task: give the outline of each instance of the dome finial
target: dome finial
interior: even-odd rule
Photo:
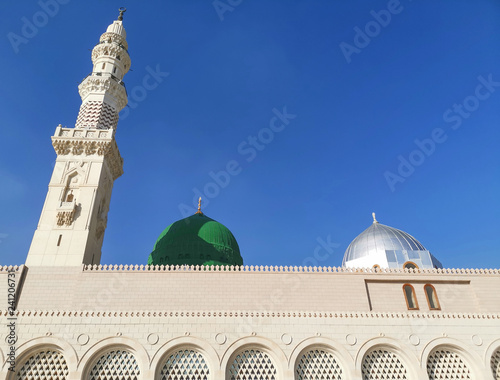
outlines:
[[[127,9],[124,7],[120,7],[119,10],[120,13],[118,19],[120,21],[124,20],[123,19],[123,15],[126,11]]]
[[[194,214],[199,214],[203,215],[202,211],[201,210],[201,202],[202,198],[200,197],[199,196],[198,205],[198,209],[196,213]]]
[[[378,220],[377,222],[375,212],[372,212],[373,221],[374,225],[376,223],[378,223]]]

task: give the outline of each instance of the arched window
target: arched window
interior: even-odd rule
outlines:
[[[375,272],[377,272],[381,269],[380,265],[376,264],[371,268],[373,268]]]
[[[403,287],[404,295],[406,300],[407,308],[410,310],[417,310],[419,309],[418,304],[413,286],[412,286],[408,284],[404,284]]]
[[[88,380],[139,380],[140,371],[139,367],[134,356],[131,352],[123,350],[112,350],[101,356],[97,361],[92,368]]]
[[[403,266],[404,269],[419,269],[419,268],[414,262],[408,261],[404,263]]]
[[[427,283],[424,287],[425,292],[428,304],[430,310],[440,310],[440,306],[435,288],[431,285]]]
[[[66,380],[69,373],[68,367],[64,356],[59,352],[52,350],[45,350],[37,353],[28,358],[16,373],[16,380]]]
[[[497,349],[493,355],[492,354],[491,363],[491,369],[493,374],[493,378],[496,380],[500,380],[500,349]]]
[[[277,372],[274,363],[268,354],[258,349],[248,349],[238,353],[235,357],[229,368],[229,380],[241,380],[254,379],[277,380]]]
[[[401,380],[407,380],[407,370],[397,354],[393,352],[383,349],[376,349],[367,353],[363,359],[362,366],[362,376],[363,380],[385,379],[388,380],[396,379]]]
[[[169,356],[161,370],[160,376],[160,380],[174,380],[178,379],[187,380],[210,380],[209,368],[202,354],[197,351],[185,349],[176,352]]]
[[[450,350],[444,349],[438,349],[433,351],[432,351],[427,360],[427,371],[429,376],[429,380],[437,380],[472,379],[470,371],[468,367],[459,354]]]
[[[314,349],[316,350],[311,350],[303,354],[298,361],[295,372],[296,380],[308,380],[312,379],[323,380],[339,380],[344,379],[342,376],[342,370],[340,365],[332,354],[321,349]]]

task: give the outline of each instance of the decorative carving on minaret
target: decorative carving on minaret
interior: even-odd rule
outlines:
[[[46,199],[27,259],[26,264],[39,266],[56,265],[77,266],[75,265],[99,263],[109,208],[109,204],[114,180],[123,174],[123,161],[115,139],[115,135],[120,111],[127,103],[127,95],[123,79],[124,75],[129,71],[131,62],[127,50],[126,33],[122,23],[124,9],[120,9],[120,18],[109,26],[92,52],[93,71],[78,85],[82,102],[74,128],[58,126],[52,138],[52,143],[57,156]]]
[[[106,32],[101,35],[99,43],[94,48],[92,52],[93,71],[79,86],[79,92],[82,99],[82,103],[76,123],[76,128],[89,129],[116,129],[118,121],[118,114],[127,103],[127,96],[124,84],[121,80],[130,68],[131,62],[127,49],[126,35],[122,25],[122,21],[120,18],[109,26]],[[121,18],[124,11],[120,10]]]
[[[65,226],[70,226],[73,222],[76,209],[76,205],[74,204],[73,203],[73,208],[69,210],[65,211],[58,211],[57,216],[57,225],[60,226],[67,225]]]

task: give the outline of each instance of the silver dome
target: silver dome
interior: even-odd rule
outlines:
[[[420,267],[426,267],[441,266],[440,264],[420,242],[408,233],[379,223],[373,213],[373,224],[354,239],[348,247],[344,255],[342,266],[371,266],[375,264],[384,267],[402,267],[405,261],[414,261]]]

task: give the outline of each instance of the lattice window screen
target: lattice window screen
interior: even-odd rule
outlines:
[[[500,380],[500,349],[493,354],[493,355],[491,359],[491,367],[494,379],[496,380]]]
[[[89,380],[137,380],[140,373],[139,367],[133,354],[127,351],[119,350],[113,350],[100,357],[92,369],[89,376]]]
[[[160,378],[162,380],[210,380],[209,369],[202,354],[193,350],[180,350],[169,356],[161,371]]]
[[[69,372],[68,367],[63,355],[57,351],[49,350],[45,350],[35,354],[28,359],[16,373],[16,379],[21,380],[65,380],[67,377]]]
[[[296,368],[296,379],[299,380],[342,380],[342,370],[339,364],[331,353],[317,349],[306,352],[300,359]]]
[[[469,368],[462,359],[456,352],[440,349],[442,350],[436,350],[431,353],[427,361],[427,371],[429,376],[429,380],[439,380],[472,379]]]
[[[276,380],[276,369],[270,357],[265,353],[257,349],[241,351],[235,358],[229,369],[229,380]]]
[[[366,354],[363,360],[362,367],[362,372],[363,380],[373,380],[377,379],[390,380],[408,380],[406,369],[400,359],[395,353],[381,349],[376,349]]]

